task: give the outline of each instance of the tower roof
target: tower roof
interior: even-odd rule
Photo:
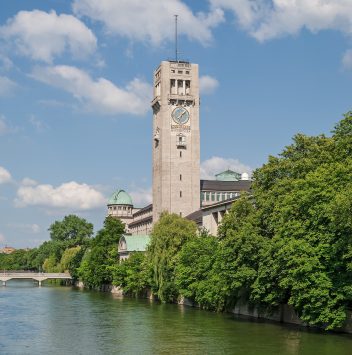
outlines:
[[[111,196],[108,201],[108,205],[128,205],[133,206],[133,204],[132,199],[128,193],[123,190],[116,190]]]

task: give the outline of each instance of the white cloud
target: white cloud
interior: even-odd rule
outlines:
[[[64,90],[70,93],[77,99],[81,101],[85,109],[92,111],[96,111],[105,114],[109,114],[128,113],[138,115],[143,115],[148,111],[151,98],[152,89],[149,84],[139,79],[134,79],[124,88],[119,88],[110,81],[104,78],[93,79],[84,71],[72,66],[35,67],[31,76],[37,80]]]
[[[217,79],[208,75],[204,75],[199,78],[200,93],[203,94],[210,94],[214,92],[217,88],[219,85],[219,83]]]
[[[215,174],[217,174],[228,169],[232,170],[241,174],[245,172],[251,176],[252,168],[244,164],[237,159],[217,157],[215,156],[206,160],[201,163],[200,172],[202,179],[215,179]]]
[[[295,35],[305,28],[314,33],[323,30],[337,30],[349,35],[352,33],[352,1],[350,0],[278,0],[239,0],[235,1],[227,0],[210,0],[213,6],[232,11],[238,19],[239,24],[255,38],[259,41],[263,41],[288,35]]]
[[[8,78],[4,76],[0,76],[0,97],[9,95],[14,91],[17,86],[17,85],[15,82]]]
[[[32,11],[20,11],[12,18],[7,21],[6,25],[0,27],[0,37],[4,38],[14,45],[18,52],[33,59],[51,63],[54,57],[62,54],[67,50],[78,58],[83,58],[96,50],[97,40],[92,31],[82,22],[74,16],[65,14],[57,15],[55,11],[48,13],[37,9]]]
[[[342,63],[344,68],[350,70],[352,69],[352,49],[350,49],[346,51],[342,59]]]
[[[34,186],[39,184],[34,180],[26,177],[27,178],[25,178],[21,181],[21,185],[24,186]]]
[[[17,191],[17,197],[15,200],[16,207],[37,206],[44,206],[46,207],[77,211],[82,210],[88,210],[103,207],[106,203],[106,198],[97,190],[93,187],[84,183],[80,184],[74,181],[64,183],[57,187],[47,184],[41,184],[33,185],[34,181],[26,181],[32,184],[25,184],[20,186]]]
[[[152,203],[152,188],[146,188],[148,189],[142,188],[137,188],[137,189],[130,192],[128,193],[131,195],[133,203],[135,207],[143,207]]]
[[[0,166],[0,184],[6,183],[10,182],[12,178],[11,179],[11,175],[8,170],[7,171],[4,167]]]
[[[149,0],[142,1],[138,0],[75,0],[73,4],[73,9],[76,14],[89,17],[104,24],[108,33],[115,34],[126,37],[132,40],[143,41],[147,41],[154,45],[159,45],[166,40],[173,40],[174,36],[174,15],[179,14],[179,33],[185,35],[192,40],[196,40],[204,44],[208,44],[212,39],[211,29],[216,26],[224,20],[223,11],[218,8],[212,8],[209,13],[198,13],[194,14],[190,8],[180,0],[165,0],[161,1]]]

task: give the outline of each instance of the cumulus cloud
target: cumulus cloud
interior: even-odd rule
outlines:
[[[55,11],[47,12],[36,10],[31,11],[19,11],[13,18],[9,19],[5,25],[0,28],[0,36],[14,45],[18,52],[33,59],[51,63],[54,57],[63,54],[66,50],[78,58],[82,58],[92,53],[96,50],[97,40],[92,31],[82,22],[74,16],[65,14],[57,15]]]
[[[7,171],[4,167],[0,166],[0,184],[2,184],[10,182],[12,178],[11,179],[11,175],[8,170]]]
[[[239,173],[247,173],[251,176],[252,168],[249,166],[244,164],[237,159],[217,157],[215,156],[206,160],[201,163],[200,172],[202,179],[215,179],[215,174],[217,174],[228,169],[232,170]]]
[[[152,90],[151,86],[147,83],[139,79],[134,79],[124,88],[120,88],[105,78],[99,78],[95,80],[82,70],[72,66],[59,65],[59,66],[35,67],[30,76],[37,80],[64,90],[73,95],[76,99],[80,100],[86,109],[99,112],[105,114],[111,114],[128,113],[138,115],[143,115],[148,111]]]
[[[149,188],[138,188],[128,193],[131,195],[131,196],[134,206],[143,207],[152,203],[152,189],[151,187]]]
[[[349,35],[352,33],[352,2],[349,0],[277,0],[239,0],[235,1],[225,0],[210,0],[212,5],[219,8],[232,11],[238,20],[239,24],[255,38],[259,41],[263,41],[288,35],[293,35],[305,28],[314,33],[323,30],[337,30]]]
[[[199,78],[200,93],[203,94],[210,94],[214,92],[217,88],[219,85],[219,83],[217,79],[208,75],[204,75]]]
[[[27,180],[26,183],[20,186],[17,191],[17,197],[15,200],[16,207],[39,206],[69,210],[80,211],[89,210],[102,207],[106,204],[106,198],[97,190],[93,187],[84,183],[82,184],[73,181],[61,184],[60,186],[55,187],[48,184],[37,184],[32,180]]]
[[[17,86],[17,84],[13,81],[5,76],[0,76],[0,97],[3,96],[7,96],[11,94],[15,89]]]
[[[173,19],[175,14],[179,14],[179,33],[185,35],[189,38],[200,42],[207,45],[212,39],[212,35],[211,30],[224,20],[223,11],[219,8],[211,8],[208,13],[198,13],[194,14],[186,4],[179,0],[165,0],[161,1],[149,0],[142,1],[138,0],[75,0],[73,3],[73,10],[77,15],[86,16],[96,21],[102,22],[105,26],[108,33],[123,36],[133,40],[142,41],[147,41],[154,45],[159,45],[166,40],[173,40],[174,36],[174,28]]]

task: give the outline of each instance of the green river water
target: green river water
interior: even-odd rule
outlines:
[[[352,336],[309,331],[295,327],[279,324],[238,319],[228,314],[218,314],[182,306],[153,303],[147,300],[121,299],[107,293],[77,290],[69,287],[44,286],[40,288],[34,286],[32,282],[14,282],[9,282],[7,287],[0,287],[0,354],[168,354],[295,354],[352,354]]]

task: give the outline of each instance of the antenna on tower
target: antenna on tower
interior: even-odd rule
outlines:
[[[177,21],[178,15],[174,15],[175,17],[175,59],[177,63],[178,60],[178,38],[177,25]]]

